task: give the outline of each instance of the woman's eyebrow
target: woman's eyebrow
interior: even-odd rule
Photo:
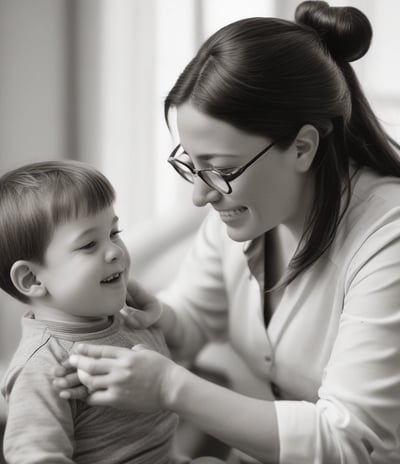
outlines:
[[[196,158],[200,159],[204,161],[208,161],[212,159],[218,158],[231,159],[238,159],[236,158],[240,155],[236,154],[230,153],[214,153],[212,154],[202,154],[196,155]]]
[[[220,157],[225,159],[230,158],[235,159],[239,156],[241,156],[239,154],[229,153],[201,153],[199,154],[194,156],[198,159],[199,159],[203,161],[207,161]],[[190,158],[191,156],[188,152],[184,147],[182,147],[183,150]]]

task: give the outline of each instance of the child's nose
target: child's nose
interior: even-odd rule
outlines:
[[[121,247],[114,243],[111,243],[107,248],[105,256],[106,262],[111,262],[122,258],[124,254],[124,250]]]

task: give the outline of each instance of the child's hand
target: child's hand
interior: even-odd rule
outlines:
[[[85,385],[82,384],[79,378],[75,367],[72,367],[69,361],[65,361],[60,365],[53,370],[53,374],[54,378],[53,383],[53,387],[57,390],[59,390],[59,397],[66,399],[79,399],[83,400],[87,398],[88,394],[88,391]]]

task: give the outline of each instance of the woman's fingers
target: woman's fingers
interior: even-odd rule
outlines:
[[[87,402],[92,405],[104,405],[116,407],[125,410],[130,410],[139,412],[151,412],[163,408],[160,399],[162,379],[171,361],[160,354],[150,349],[146,345],[138,344],[124,354],[123,358],[108,360],[111,364],[109,373],[102,375],[92,375],[78,371],[82,382],[87,385],[89,393]]]
[[[93,345],[81,344],[76,347],[77,353],[71,355],[69,359],[71,365],[76,368],[80,383],[86,386],[90,392],[109,387],[110,383],[107,375],[111,372],[126,370],[127,356],[132,352],[127,348],[122,348],[105,345]]]
[[[62,363],[69,367],[58,366],[53,370],[54,376],[53,384],[56,389],[60,390],[60,397],[68,399],[86,399],[89,392],[109,389],[113,383],[110,379],[109,373],[113,373],[113,377],[122,378],[126,378],[127,368],[131,354],[131,349],[104,345],[80,344],[74,347],[74,352],[70,356],[67,363]]]
[[[123,316],[124,321],[130,328],[135,329],[139,329],[139,330],[148,328],[146,313],[142,310],[137,309],[129,307],[125,307],[120,311],[122,318]]]
[[[189,462],[192,464],[223,464],[227,462],[214,457],[199,457],[201,458],[197,458],[192,461]]]
[[[147,291],[137,282],[131,279],[128,283],[128,295],[127,300],[129,305],[136,307],[141,308],[145,306],[150,302],[156,298]]]
[[[135,329],[145,329],[156,323],[160,319],[162,311],[162,305],[157,298],[148,292],[135,281],[130,281],[128,284],[128,291],[127,302],[129,306],[121,310],[121,314],[128,325]]]
[[[84,356],[90,358],[103,359],[107,358],[114,359],[124,355],[123,354],[129,349],[114,346],[106,345],[97,345],[80,343],[76,346],[75,350],[76,352],[69,357],[69,361],[73,367],[77,367],[74,363],[76,354]]]
[[[130,350],[127,348],[122,348],[110,346],[94,345],[79,345],[77,348],[78,354],[75,353],[70,355],[69,360],[72,366],[77,369],[79,377],[81,378],[80,372],[83,371],[90,375],[102,375],[107,374],[117,367],[116,359],[121,360],[120,367],[127,367],[124,361],[128,361]],[[150,349],[149,347],[143,344],[137,344],[131,349],[137,351]]]
[[[152,348],[144,344],[137,344],[132,347],[131,351],[139,351],[148,350],[152,350]]]
[[[105,390],[110,387],[111,383],[109,375],[91,375],[86,372],[82,370],[78,369],[78,375],[82,384],[87,387],[87,390],[91,393],[100,390]]]
[[[62,389],[59,396],[69,399],[79,398],[87,400],[89,404],[106,405],[126,410],[145,412],[151,412],[163,408],[164,401],[162,387],[166,379],[171,377],[170,372],[174,365],[171,360],[143,344],[135,345],[132,349],[101,345],[79,344],[75,349],[75,353],[71,354],[69,360],[71,366],[76,369],[76,373],[67,373],[61,385]],[[69,388],[72,381],[76,382],[75,376],[79,377],[80,382],[86,387]],[[63,387],[68,384],[68,388]]]
[[[87,403],[94,406],[105,406],[116,405],[116,402],[117,398],[115,398],[115,394],[111,393],[110,390],[97,390],[99,391],[95,391],[89,395],[87,399]]]
[[[143,309],[137,309],[129,307],[123,308],[120,312],[123,318],[127,325],[134,329],[145,329],[155,324],[159,320],[161,316],[162,308],[161,304],[156,300],[148,305]]]
[[[107,358],[101,359],[97,359],[86,356],[74,354],[70,356],[70,361],[72,365],[76,368],[78,372],[83,371],[91,375],[102,375],[107,374],[111,370],[114,365],[111,359]],[[82,380],[80,376],[78,377]]]

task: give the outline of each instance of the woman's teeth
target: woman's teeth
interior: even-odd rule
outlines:
[[[242,207],[238,208],[229,210],[219,211],[219,213],[221,216],[222,217],[232,217],[242,213],[248,208],[245,207]]]

